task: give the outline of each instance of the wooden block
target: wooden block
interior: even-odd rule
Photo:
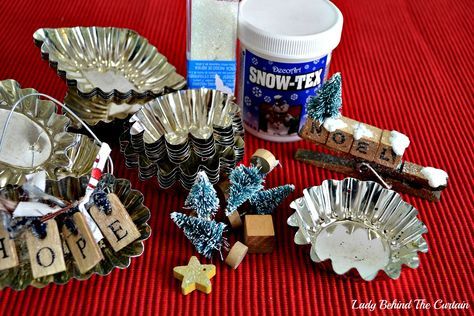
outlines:
[[[322,124],[308,117],[304,125],[299,134],[301,138],[315,142],[321,144],[326,144],[326,143],[328,139],[329,133],[326,129],[323,128]]]
[[[8,269],[17,266],[19,262],[17,253],[14,240],[10,238],[8,231],[4,226],[2,222],[0,222],[0,271]]]
[[[77,229],[77,234],[73,234],[64,224],[62,228],[62,232],[69,250],[70,250],[80,272],[85,273],[97,265],[103,258],[103,256],[99,246],[95,241],[91,231],[86,222],[84,215],[80,212],[76,212],[72,217],[72,218]]]
[[[109,193],[108,198],[112,207],[112,212],[108,215],[100,211],[96,206],[92,206],[89,211],[94,220],[107,240],[108,240],[115,252],[119,251],[140,237],[140,233],[131,218],[127,211],[115,193]]]
[[[380,144],[373,161],[378,164],[391,168],[396,168],[401,162],[402,156],[397,155],[394,151],[390,139],[391,135],[391,131],[387,130],[383,130],[382,136],[380,140]]]
[[[251,156],[250,161],[252,165],[259,167],[261,172],[266,174],[270,172],[278,165],[278,161],[273,154],[269,151],[265,149],[259,148],[261,149],[257,149],[255,153]]]
[[[232,228],[235,229],[236,229],[242,226],[242,221],[239,213],[237,212],[239,211],[235,211],[228,215],[227,217]]]
[[[273,226],[272,215],[245,215],[244,234],[244,243],[247,245],[249,253],[268,253],[273,251],[275,239],[274,227]]]
[[[330,148],[347,153],[350,151],[353,143],[353,139],[354,127],[358,122],[354,120],[342,116],[339,120],[343,122],[345,126],[338,128],[331,132],[329,132],[328,139],[325,145]]]
[[[225,263],[231,267],[231,268],[236,269],[240,264],[246,255],[248,251],[248,247],[242,243],[238,241],[232,246],[225,260]]]
[[[354,139],[350,153],[351,155],[362,158],[369,161],[373,161],[379,147],[380,140],[382,135],[382,130],[374,126],[369,125],[361,123],[356,125],[354,132]]]
[[[61,272],[66,270],[66,267],[63,254],[62,243],[56,221],[52,219],[45,222],[46,226],[46,237],[43,239],[36,238],[32,233],[30,228],[26,232],[26,241],[33,277],[38,278]]]

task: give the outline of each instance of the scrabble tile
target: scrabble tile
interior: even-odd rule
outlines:
[[[33,277],[38,278],[58,273],[66,270],[65,260],[63,254],[62,242],[60,236],[56,221],[53,219],[46,221],[46,237],[42,239],[35,237],[29,228],[26,232],[26,241]]]
[[[304,125],[299,134],[301,138],[315,142],[321,144],[326,144],[328,138],[329,132],[325,129],[324,129],[322,125],[319,121],[315,121],[308,117]]]
[[[379,147],[377,151],[373,161],[378,164],[391,168],[395,168],[401,163],[402,157],[401,155],[397,155],[393,150],[390,138],[391,138],[391,131],[387,130],[383,130],[383,132],[380,141]]]
[[[383,131],[377,127],[369,125],[362,123],[357,123],[354,129],[354,139],[350,153],[351,155],[362,158],[369,161],[373,161],[377,152]]]
[[[85,273],[97,265],[103,258],[103,256],[99,246],[95,241],[91,231],[86,222],[84,215],[80,212],[77,212],[71,217],[77,230],[77,234],[75,234],[68,229],[64,224],[62,228],[62,232],[69,250],[72,254],[75,263],[81,273]]]
[[[10,238],[9,232],[2,222],[0,222],[0,271],[11,268],[17,266],[19,262],[17,253],[14,240]]]
[[[104,236],[108,240],[115,252],[119,251],[140,237],[140,233],[134,223],[121,201],[114,193],[109,193],[108,198],[111,204],[112,208],[111,214],[106,214],[98,209],[95,205],[90,208],[90,214],[99,227]]]
[[[275,240],[275,235],[273,223],[271,215],[245,215],[244,232],[244,243],[247,245],[249,253],[268,253],[273,251]]]
[[[328,131],[329,133],[327,143],[326,141],[326,146],[333,149],[347,153],[349,153],[352,147],[353,141],[354,126],[359,122],[342,116],[337,121],[338,128],[336,128],[332,132],[330,128]],[[322,125],[326,129],[327,125]]]

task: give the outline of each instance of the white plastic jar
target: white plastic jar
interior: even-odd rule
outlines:
[[[305,105],[309,97],[313,97],[326,78],[333,50],[340,42],[343,20],[342,14],[334,4],[325,0],[243,0],[240,4],[238,34],[240,45],[240,60],[238,101],[243,109],[243,118],[246,129],[249,133],[270,141],[285,142],[299,140],[298,132],[306,117]]]

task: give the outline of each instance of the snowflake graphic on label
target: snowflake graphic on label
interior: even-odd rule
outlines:
[[[257,65],[258,63],[258,59],[254,57],[252,59],[252,63],[253,65]]]
[[[273,61],[269,60],[268,59],[268,64],[271,65],[273,64]]]
[[[319,59],[313,61],[314,64],[318,64],[319,63]]]
[[[262,92],[260,88],[256,87],[253,87],[252,90],[253,95],[256,97],[260,97],[262,96]]]
[[[252,104],[250,97],[246,96],[245,95],[244,102],[246,106],[251,106]]]
[[[309,65],[307,63],[304,67],[304,69],[309,69]]]
[[[311,99],[313,96],[308,96],[306,99],[306,103],[309,103]]]
[[[265,96],[264,99],[265,102],[270,103],[272,100],[273,99],[269,96]]]
[[[294,101],[298,99],[298,94],[292,94],[290,98],[292,98],[290,99]]]

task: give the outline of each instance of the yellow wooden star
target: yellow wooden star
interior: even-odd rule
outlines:
[[[192,256],[187,266],[179,266],[174,268],[173,271],[174,277],[182,281],[182,285],[181,286],[183,295],[187,295],[196,289],[207,294],[211,293],[212,285],[210,280],[216,273],[216,266],[211,264],[201,265],[197,257]]]

